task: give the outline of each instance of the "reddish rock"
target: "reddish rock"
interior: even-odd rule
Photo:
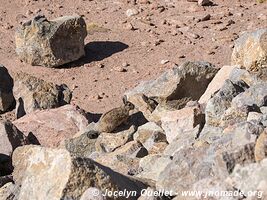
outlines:
[[[13,122],[25,135],[29,135],[30,132],[33,139],[37,139],[42,146],[49,147],[55,147],[59,146],[60,142],[65,139],[71,138],[74,135],[79,131],[85,129],[88,124],[88,121],[85,116],[78,111],[77,108],[71,105],[67,105],[59,108],[54,109],[46,110],[35,111]]]

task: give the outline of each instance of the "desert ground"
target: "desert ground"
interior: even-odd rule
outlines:
[[[215,6],[199,7],[196,2],[191,2],[184,0],[160,0],[156,1],[150,0],[135,1],[117,0],[79,0],[75,1],[67,0],[24,0],[20,1],[2,0],[0,6],[0,41],[1,45],[0,52],[1,63],[13,73],[22,71],[58,84],[65,83],[73,90],[73,102],[88,112],[101,113],[122,104],[121,98],[124,92],[137,85],[142,81],[154,78],[167,69],[187,61],[208,61],[220,68],[225,65],[229,65],[235,39],[243,32],[267,26],[266,14],[267,4],[258,4],[250,0],[235,1],[225,0],[214,0]],[[44,15],[50,20],[65,15],[72,15],[75,14],[82,15],[87,23],[88,35],[85,42],[86,46],[86,56],[78,61],[55,69],[29,65],[20,61],[15,52],[14,33],[17,27],[23,22],[31,19],[37,15]],[[127,17],[126,12],[130,8],[138,11],[137,15]]]

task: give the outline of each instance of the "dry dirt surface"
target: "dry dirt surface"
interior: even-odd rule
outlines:
[[[229,64],[234,41],[243,31],[248,31],[267,26],[267,3],[257,4],[252,0],[214,0],[214,6],[204,7],[198,6],[196,2],[189,2],[185,0],[139,0],[138,2],[121,0],[0,0],[0,61],[12,72],[23,71],[52,82],[60,84],[65,82],[74,92],[73,102],[87,111],[98,113],[103,112],[122,103],[121,98],[125,91],[135,86],[141,81],[153,78],[175,64],[179,65],[186,61],[202,60],[211,62],[218,67]],[[83,16],[87,23],[89,32],[85,42],[86,46],[86,56],[80,60],[57,69],[29,65],[20,61],[15,52],[14,33],[16,28],[22,22],[30,19],[39,14],[45,15],[49,20],[60,16],[78,14]],[[134,9],[140,13],[130,17],[125,14],[128,9]]]

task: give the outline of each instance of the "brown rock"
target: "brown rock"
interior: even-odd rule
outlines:
[[[255,149],[255,160],[258,162],[262,160],[267,157],[267,134],[266,129],[265,131],[261,133],[256,142]]]

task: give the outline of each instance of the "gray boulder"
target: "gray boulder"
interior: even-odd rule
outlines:
[[[56,67],[76,60],[80,58],[85,55],[84,46],[84,40],[87,34],[85,21],[82,17],[78,16],[65,16],[49,21],[43,16],[37,16],[32,20],[23,24],[22,27],[18,28],[15,34],[16,52],[21,60],[32,65],[39,65],[49,67]]]

